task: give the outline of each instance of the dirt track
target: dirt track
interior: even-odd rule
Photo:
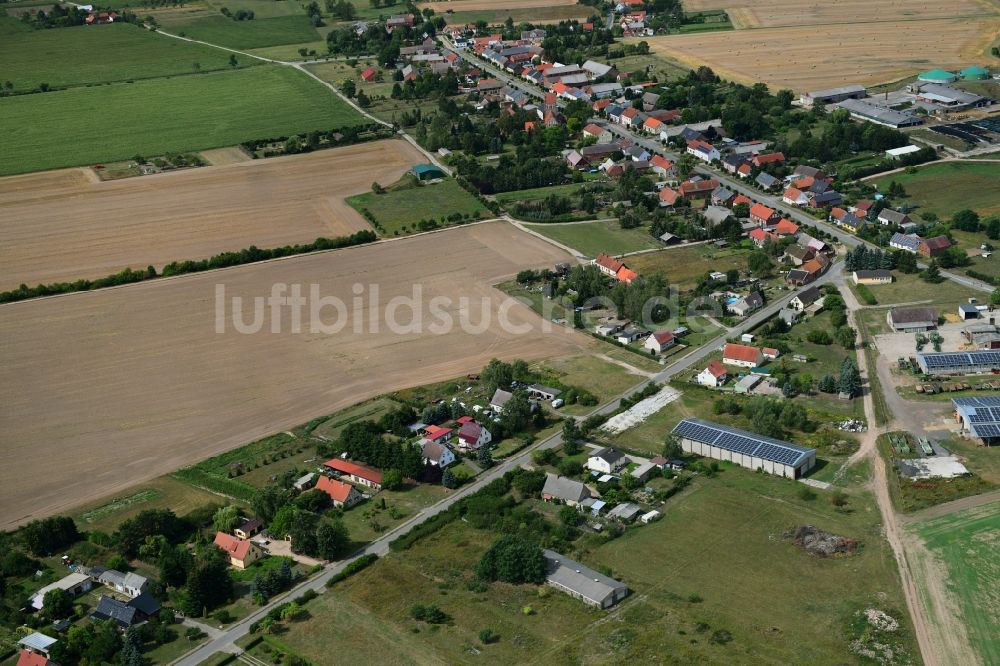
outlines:
[[[353,333],[354,319],[342,332],[330,335],[308,332],[308,316],[303,316],[304,333],[269,333],[270,315],[262,333],[237,334],[228,320],[225,333],[216,333],[215,290],[222,283],[230,296],[268,296],[275,282],[319,284],[323,296],[337,295],[352,308],[352,284],[380,285],[379,305],[421,284],[425,303],[433,296],[469,297],[473,303],[471,322],[480,322],[479,298],[485,299],[494,314],[504,295],[488,286],[527,267],[538,268],[569,260],[568,255],[506,223],[488,223],[408,239],[112,289],[0,306],[0,399],[5,407],[0,414],[0,529],[92,500],[273,432],[277,432],[385,391],[443,380],[480,369],[492,357],[533,359],[580,350],[590,339],[558,326],[552,334],[505,334],[494,322],[484,334],[392,334],[382,326],[378,332]],[[519,304],[508,316],[513,323],[540,325],[540,318]],[[253,320],[250,302],[244,303],[246,322]],[[286,309],[282,329],[291,326]],[[335,318],[327,309],[324,321]]]
[[[72,169],[0,179],[0,291],[20,284],[102,277],[128,267],[143,268],[151,264],[159,268],[170,261],[205,258],[219,252],[237,250],[253,245],[268,247],[311,241],[320,236],[339,236],[370,227],[361,216],[344,204],[343,197],[369,190],[372,182],[392,183],[414,164],[426,160],[413,146],[403,140],[388,140],[294,156],[267,159],[98,183],[86,177],[88,170]]]

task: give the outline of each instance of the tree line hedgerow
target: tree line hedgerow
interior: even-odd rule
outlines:
[[[281,246],[276,248],[263,249],[252,246],[236,252],[224,252],[203,260],[191,260],[168,263],[159,274],[152,265],[143,270],[125,269],[118,273],[99,279],[83,279],[72,282],[41,284],[31,287],[23,283],[15,290],[0,292],[0,303],[7,303],[45,296],[92,290],[140,282],[160,277],[167,277],[228,267],[325,250],[338,249],[374,242],[378,238],[373,231],[363,230],[350,235],[332,238],[320,237],[311,243]]]

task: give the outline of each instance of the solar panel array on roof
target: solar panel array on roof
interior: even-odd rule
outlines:
[[[981,367],[985,366],[994,367],[1000,367],[1000,351],[988,350],[954,353],[945,352],[937,353],[921,353],[916,356],[923,361],[925,368],[932,369],[951,367]]]
[[[697,419],[684,419],[677,424],[672,432],[681,437],[741,454],[763,459],[785,465],[796,466],[811,454],[815,453],[814,449],[803,447],[779,440],[762,436],[735,428],[711,423]]]
[[[966,397],[953,399],[953,403],[957,412],[961,415],[973,435],[982,438],[995,438],[1000,437],[1000,396],[983,396],[981,397]]]

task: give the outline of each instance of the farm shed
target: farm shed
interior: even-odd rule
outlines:
[[[66,591],[72,598],[91,590],[93,585],[91,577],[86,574],[79,572],[74,572],[55,582],[49,584],[38,590],[31,600],[31,606],[37,610],[42,610],[44,606],[44,597],[46,593],[52,590],[59,589]]]
[[[687,452],[720,460],[729,461],[752,470],[762,470],[769,473],[790,478],[800,478],[816,464],[816,450],[783,441],[762,436],[735,428],[688,417],[679,422],[672,432],[679,437],[682,449]]]
[[[989,374],[1000,369],[1000,351],[989,349],[966,352],[921,352],[916,354],[917,363],[923,373],[931,375],[960,375]]]
[[[956,418],[964,430],[974,437],[981,439],[984,445],[989,446],[1000,442],[1000,396],[958,397],[952,400]]]
[[[806,107],[811,107],[815,104],[821,104],[825,105],[843,101],[847,99],[862,99],[868,96],[865,87],[861,85],[854,84],[828,89],[808,92],[800,95],[800,103]]]
[[[445,175],[443,170],[435,165],[431,164],[416,164],[411,169],[411,173],[417,177],[420,181],[439,178],[443,178]]]
[[[933,308],[894,308],[887,313],[887,323],[894,332],[917,332],[931,330],[937,326],[937,311]]]
[[[547,583],[564,592],[593,606],[604,609],[609,608],[621,601],[629,594],[629,588],[622,583],[595,571],[573,560],[566,558],[558,553],[547,549],[543,551],[548,564]]]

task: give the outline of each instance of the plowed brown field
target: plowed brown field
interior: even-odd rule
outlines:
[[[102,277],[129,267],[140,269],[152,264],[158,268],[171,261],[206,258],[220,252],[238,250],[249,246],[268,247],[311,241],[320,236],[339,236],[370,227],[364,219],[344,203],[344,197],[369,190],[373,181],[390,183],[401,177],[412,165],[426,160],[419,151],[403,140],[387,140],[298,155],[97,183],[84,169],[62,170],[0,179],[0,290],[35,283]]]
[[[481,322],[479,301],[484,298],[494,316],[507,297],[489,285],[529,267],[538,268],[569,260],[568,254],[509,225],[496,222],[376,244],[99,291],[0,305],[0,493],[0,530],[95,499],[242,444],[387,391],[439,381],[480,369],[491,357],[533,359],[576,351],[589,344],[587,338],[557,325],[552,333],[538,333],[541,319],[523,305],[510,308],[509,321],[536,329],[525,336],[503,331],[494,321],[482,335],[468,332],[393,334],[384,327],[355,334],[353,321],[338,334],[309,333],[308,316],[303,316],[303,333],[292,334],[286,309],[281,333],[271,333],[268,314],[263,333],[238,334],[229,323],[224,334],[216,332],[216,286],[224,285],[228,296],[268,296],[274,283],[318,284],[323,296],[338,296],[352,309],[352,284],[379,285],[377,312],[394,296],[410,295],[411,285],[421,285],[425,304],[434,296],[473,299],[471,322]],[[253,319],[250,301],[243,302],[247,322]],[[324,321],[335,318],[327,309]]]

